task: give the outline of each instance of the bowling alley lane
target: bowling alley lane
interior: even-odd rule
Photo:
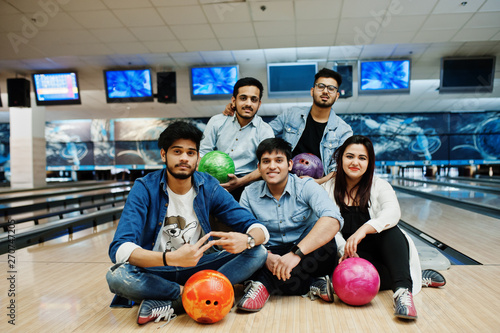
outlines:
[[[500,257],[496,254],[500,253],[500,243],[497,238],[500,233],[500,219],[480,213],[475,212],[468,209],[464,209],[465,205],[461,205],[459,200],[453,206],[438,200],[426,198],[400,191],[395,187],[402,213],[401,220],[441,243],[463,254],[484,265],[500,265]],[[498,209],[500,202],[498,196],[490,194],[432,185],[425,186],[420,183],[405,181],[405,185],[417,191],[426,191],[439,196],[448,196],[463,201],[472,201],[479,204],[492,206]]]
[[[398,188],[407,192],[414,192],[416,196],[419,194],[428,198],[434,196],[435,200],[450,199],[457,205],[461,203],[475,205],[479,209],[484,208],[489,210],[498,211],[500,216],[500,189],[497,193],[490,184],[486,190],[484,184],[476,185],[474,189],[467,189],[459,186],[456,181],[442,182],[430,181],[426,181],[422,179],[394,178],[389,178],[390,183],[397,190]],[[471,186],[475,183],[471,181],[466,184]],[[462,185],[466,182],[462,180]]]

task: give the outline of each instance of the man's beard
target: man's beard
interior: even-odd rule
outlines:
[[[317,97],[319,98],[313,98],[313,103],[317,106],[323,108],[329,107],[331,108],[335,102],[335,100],[334,98],[332,102],[329,102],[328,100],[324,102],[321,100],[321,96]]]
[[[175,178],[178,179],[182,180],[187,179],[193,175],[195,171],[195,168],[193,168],[192,167],[191,172],[185,173],[177,173],[172,170],[168,165],[166,162],[168,172]]]

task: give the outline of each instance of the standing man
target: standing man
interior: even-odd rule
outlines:
[[[274,137],[273,130],[270,125],[264,122],[261,117],[256,114],[261,104],[263,89],[262,83],[256,79],[251,77],[246,77],[237,81],[234,87],[231,105],[235,112],[234,116],[216,115],[210,119],[204,132],[204,136],[201,142],[200,149],[200,155],[201,157],[210,152],[216,150],[222,151],[228,154],[233,160],[235,164],[235,174],[230,174],[228,183],[220,184],[230,192],[236,200],[239,200],[242,192],[246,185],[260,178],[257,168],[257,160],[255,155],[255,151],[259,143],[266,138]]]
[[[334,298],[331,276],[337,261],[337,251],[334,236],[341,228],[343,220],[337,207],[329,198],[328,194],[311,178],[302,179],[290,173],[293,163],[291,159],[291,147],[289,143],[280,138],[265,139],[258,147],[257,154],[259,162],[258,168],[263,179],[248,186],[242,194],[240,204],[254,214],[254,216],[266,226],[271,236],[266,246],[268,254],[265,266],[255,273],[247,284],[245,294],[238,304],[238,308],[245,311],[258,311],[264,306],[271,294],[298,295],[308,294],[312,298],[320,297],[327,302],[333,302]]]
[[[342,78],[340,74],[327,68],[322,68],[315,76],[314,86],[311,89],[310,93],[313,99],[313,105],[310,107],[293,107],[279,115],[270,123],[276,137],[280,137],[284,139],[292,145],[292,157],[302,153],[311,153],[317,156],[321,159],[325,173],[324,177],[315,181],[321,184],[330,179],[336,167],[333,155],[334,151],[349,137],[353,135],[351,127],[339,117],[335,113],[332,108],[334,104],[338,99],[340,95],[338,89],[342,82]],[[226,106],[225,114],[231,114],[230,108]]]
[[[144,324],[150,321],[169,320],[183,311],[182,300],[183,285],[193,273],[206,269],[219,270],[234,284],[244,281],[263,265],[266,259],[266,248],[257,245],[265,243],[269,237],[267,229],[235,201],[229,193],[223,189],[213,177],[196,171],[202,132],[193,125],[181,120],[169,125],[160,136],[158,143],[166,169],[155,171],[136,181],[129,195],[109,251],[110,258],[115,265],[111,267],[106,276],[110,290],[118,296],[141,303],[138,314],[137,324]],[[211,232],[208,214],[213,214],[237,232]],[[226,251],[217,251],[212,245],[220,245]],[[214,241],[212,236],[219,237]]]

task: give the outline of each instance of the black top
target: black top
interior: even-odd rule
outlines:
[[[310,111],[306,121],[306,125],[301,137],[298,142],[292,153],[292,157],[293,157],[301,153],[310,153],[315,155],[321,159],[320,147],[320,143],[327,123],[320,123],[315,121],[312,117]]]
[[[345,239],[349,238],[356,230],[369,220],[370,220],[370,216],[368,212],[364,213],[358,206],[348,206],[347,209],[341,211],[341,214],[344,220],[344,224],[342,230],[342,234]]]

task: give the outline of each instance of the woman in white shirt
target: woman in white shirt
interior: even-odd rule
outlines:
[[[401,215],[399,204],[395,193],[391,185],[386,181],[374,175],[375,165],[375,155],[372,142],[365,136],[355,135],[346,140],[335,152],[337,167],[336,177],[331,179],[323,185],[332,199],[339,207],[344,220],[344,227],[336,236],[336,240],[340,258],[339,262],[350,257],[361,257],[371,262],[376,268],[379,273],[381,281],[380,290],[392,289],[394,293],[394,300],[395,316],[407,319],[416,319],[417,315],[413,300],[413,295],[419,292],[422,285],[434,287],[445,285],[445,279],[441,274],[433,270],[421,271],[417,250],[412,240],[397,225]]]

